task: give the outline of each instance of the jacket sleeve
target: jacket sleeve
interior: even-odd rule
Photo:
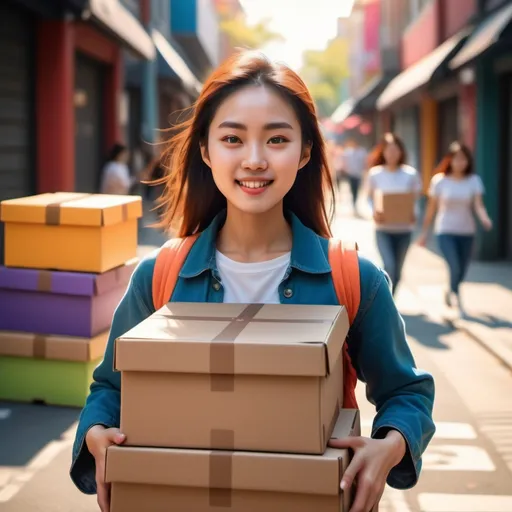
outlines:
[[[361,301],[359,311],[349,334],[349,353],[359,379],[366,384],[366,392],[368,400],[377,407],[371,435],[374,438],[383,438],[390,429],[398,430],[405,439],[407,447],[406,454],[400,463],[392,469],[388,477],[387,483],[394,488],[405,489],[412,487],[417,483],[422,463],[421,457],[435,432],[432,413],[435,390],[432,375],[417,368],[406,338],[405,324],[395,305],[385,274],[370,262],[360,258],[361,282]]]
[[[135,271],[125,294],[114,314],[109,337],[103,360],[95,370],[93,374],[93,381],[90,387],[90,392],[80,416],[72,453],[72,463],[70,471],[71,478],[79,490],[87,494],[96,494],[95,467],[94,459],[88,450],[85,441],[86,434],[93,425],[102,425],[108,428],[120,426],[120,373],[113,370],[113,356],[115,339],[135,326],[150,315],[153,311],[152,305],[149,300],[148,294],[141,291],[148,288],[141,281],[148,281],[144,277],[144,268],[149,265],[143,261]]]

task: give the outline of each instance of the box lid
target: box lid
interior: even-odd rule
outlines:
[[[100,334],[92,338],[75,337],[67,336],[47,336],[28,333],[9,331],[0,331],[0,355],[44,359],[60,360],[84,362],[93,361],[101,357],[104,353],[106,345],[108,341],[109,331]]]
[[[113,225],[128,220],[142,217],[142,202],[140,196],[96,194],[58,192],[42,194],[3,201],[0,204],[0,220],[4,222],[14,222],[53,225],[104,226]]]
[[[126,287],[135,268],[138,263],[138,258],[134,258],[122,265],[101,274],[75,272],[51,271],[0,266],[0,289],[47,292],[57,294],[85,296],[92,296],[101,295],[119,287]]]
[[[323,455],[279,454],[275,453],[209,450],[197,450],[112,446],[107,449],[105,476],[107,482],[160,485],[186,487],[234,490],[271,491],[323,495],[340,495],[340,481],[349,461],[349,451],[327,448]],[[350,436],[359,428],[359,412],[355,410],[342,409],[335,430],[336,437]]]
[[[115,341],[114,369],[122,371],[143,371],[216,374],[223,375],[248,374],[259,375],[314,376],[327,376],[340,354],[349,326],[346,308],[341,306],[189,303],[169,303]]]

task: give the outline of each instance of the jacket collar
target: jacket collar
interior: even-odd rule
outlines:
[[[300,271],[311,274],[329,273],[331,271],[326,252],[320,241],[324,240],[312,230],[306,227],[294,213],[287,212],[286,216],[291,225],[293,242],[290,266]],[[226,217],[226,209],[219,213],[205,230],[201,233],[192,247],[188,256],[180,272],[180,277],[187,278],[195,277],[208,270],[216,271],[216,241],[218,232],[223,225]]]

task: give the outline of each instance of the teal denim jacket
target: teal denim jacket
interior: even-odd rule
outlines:
[[[382,439],[390,429],[398,430],[406,439],[407,451],[402,461],[389,473],[388,484],[401,490],[416,485],[421,468],[421,457],[435,431],[432,415],[434,396],[434,382],[431,375],[417,368],[407,342],[404,323],[394,303],[386,274],[367,259],[359,256],[361,295],[360,307],[347,337],[349,353],[359,379],[366,384],[368,400],[377,407],[371,437]],[[120,426],[120,373],[113,371],[113,354],[114,340],[149,316],[154,312],[152,301],[152,279],[156,252],[142,260],[134,272],[127,290],[114,315],[104,359],[94,371],[90,392],[80,417],[72,454],[71,479],[82,492],[93,495],[96,491],[94,460],[84,441],[87,431],[94,425],[100,424],[108,428]],[[284,304],[305,304],[334,305],[338,304],[328,259],[328,240],[319,236],[301,223],[292,213],[288,218],[291,224],[293,243],[290,264],[279,287],[280,302]],[[216,236],[225,219],[225,213],[219,214],[194,244],[182,268],[171,300],[178,302],[223,302],[223,289],[216,266],[215,251]]]

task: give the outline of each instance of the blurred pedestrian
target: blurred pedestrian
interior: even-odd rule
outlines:
[[[135,176],[131,176],[128,166],[129,156],[128,148],[124,144],[115,143],[111,149],[108,156],[107,161],[102,171],[100,190],[101,194],[117,194],[124,195],[129,194],[137,179]]]
[[[348,179],[350,186],[352,198],[354,214],[358,217],[357,202],[361,184],[364,174],[368,167],[368,154],[365,148],[361,146],[356,138],[350,138],[347,142],[343,151],[342,159],[343,163],[343,170]]]
[[[429,189],[429,198],[424,219],[422,232],[418,239],[418,243],[424,246],[427,241],[429,229],[435,217],[434,231],[436,235],[439,248],[448,266],[450,278],[449,286],[445,293],[445,301],[448,306],[457,306],[461,314],[465,314],[460,295],[460,286],[466,274],[470,262],[476,229],[476,224],[473,213],[477,215],[484,229],[488,230],[492,229],[492,222],[483,203],[482,196],[484,192],[484,186],[479,176],[474,173],[473,160],[471,152],[468,147],[457,141],[451,144],[448,152],[439,164],[431,181]]]
[[[386,271],[392,282],[394,295],[401,278],[402,270],[411,241],[412,235],[415,225],[415,219],[403,224],[393,224],[386,222],[385,215],[381,212],[376,211],[373,207],[373,196],[378,189],[384,193],[413,193],[419,196],[422,187],[420,178],[416,169],[406,164],[407,157],[406,150],[402,141],[396,134],[387,133],[369,156],[368,189],[368,195],[373,211],[373,216],[375,223],[377,246]]]

